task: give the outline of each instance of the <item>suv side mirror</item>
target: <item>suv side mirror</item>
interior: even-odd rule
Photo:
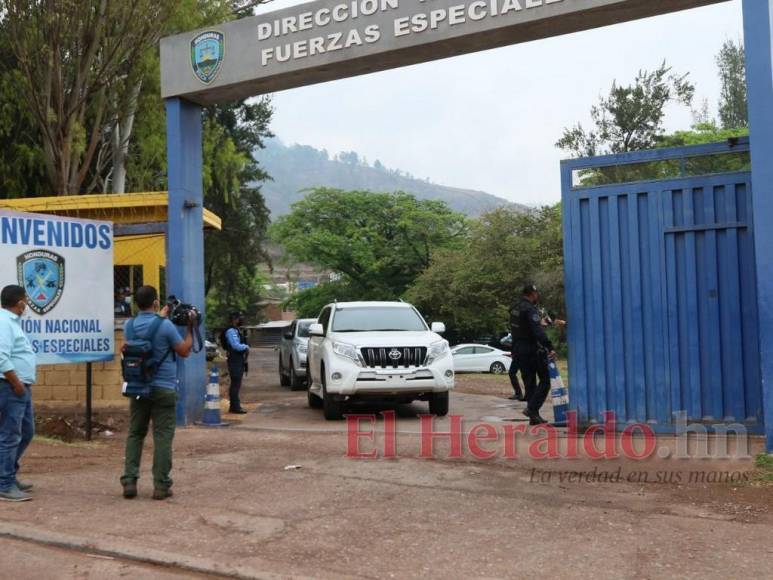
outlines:
[[[433,322],[431,325],[431,331],[435,333],[441,334],[446,332],[446,327],[444,323],[440,322]]]
[[[284,338],[290,340],[294,337],[293,336],[292,332],[287,332],[283,334],[283,336]]]
[[[324,336],[324,329],[322,325],[318,323],[314,323],[316,324],[312,324],[309,328],[309,334],[312,336]]]

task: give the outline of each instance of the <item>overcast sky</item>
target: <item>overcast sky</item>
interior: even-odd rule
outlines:
[[[371,164],[377,159],[387,166],[445,185],[482,190],[524,204],[552,203],[560,199],[559,161],[567,155],[553,146],[565,126],[589,121],[589,109],[616,79],[623,84],[631,81],[639,69],[654,69],[665,59],[678,73],[688,72],[697,87],[696,104],[707,98],[713,114],[716,110],[719,86],[714,58],[725,39],[743,39],[741,0],[734,0],[718,5],[424,64],[277,93],[273,95],[275,110],[272,129],[283,142],[310,145],[334,153],[353,150],[366,157]],[[666,121],[669,129],[689,128],[693,116],[687,108],[671,107]],[[302,3],[297,0],[276,0],[261,11],[275,10]]]

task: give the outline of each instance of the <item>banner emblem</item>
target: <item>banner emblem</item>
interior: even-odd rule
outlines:
[[[44,315],[50,312],[59,302],[63,293],[65,281],[65,261],[63,257],[55,253],[45,250],[34,250],[17,257],[17,277],[19,285],[25,288],[28,298],[28,304],[31,310],[39,315]]]

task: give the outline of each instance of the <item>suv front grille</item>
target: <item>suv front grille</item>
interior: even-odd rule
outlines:
[[[372,368],[401,368],[418,367],[423,365],[427,355],[427,347],[363,347],[360,350],[366,366]]]

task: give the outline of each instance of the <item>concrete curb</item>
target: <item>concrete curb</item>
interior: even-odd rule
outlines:
[[[55,532],[0,522],[0,537],[23,541],[90,554],[109,557],[205,575],[244,580],[277,580],[284,579],[305,580],[311,577],[265,572],[258,572],[244,567],[221,563],[205,558],[176,554],[123,544],[119,546],[117,542],[79,538]]]

